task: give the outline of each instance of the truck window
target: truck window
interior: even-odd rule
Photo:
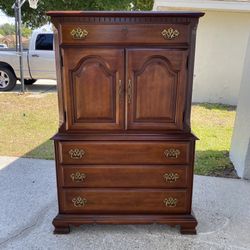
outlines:
[[[53,50],[53,34],[40,34],[37,36],[35,49],[38,50]]]

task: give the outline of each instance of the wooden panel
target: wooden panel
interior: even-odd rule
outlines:
[[[74,24],[66,24],[62,25],[62,43],[67,44],[108,44],[142,44],[163,44],[188,43],[189,39],[189,24],[139,24],[133,25],[125,24],[111,24],[107,25],[103,24],[89,25],[88,24],[84,25],[80,23]],[[74,39],[71,31],[78,28],[88,32],[87,36],[83,39]],[[177,30],[178,36],[171,39],[166,39],[162,34],[163,30],[173,29],[173,32]]]
[[[128,123],[127,126],[128,129],[159,130],[183,129],[183,116],[185,100],[186,82],[186,73],[187,51],[159,49],[130,49],[127,51],[128,65],[127,88]]]
[[[92,60],[88,60],[84,68],[80,72],[76,72],[75,80],[74,84],[76,85],[76,117],[77,121],[83,121],[93,122],[112,121],[114,117],[114,108],[113,97],[115,93],[112,93],[115,89],[114,83],[115,79],[113,79],[111,72],[105,71],[107,70],[104,66],[100,66],[99,58]]]
[[[99,213],[105,214],[112,213],[117,214],[121,213],[125,214],[134,213],[146,213],[150,214],[163,213],[183,213],[187,211],[187,190],[183,189],[182,190],[146,189],[77,189],[65,189],[61,190],[62,194],[62,202],[61,211],[64,213],[92,213],[90,214]],[[165,199],[176,199],[176,205],[172,207],[164,204]],[[82,206],[76,202],[77,197],[80,204],[83,199],[85,204]]]
[[[184,189],[187,185],[188,171],[189,167],[185,166],[161,166],[153,165],[155,166],[125,165],[126,166],[118,165],[84,166],[77,166],[79,167],[73,165],[69,166],[61,166],[62,173],[62,177],[63,181],[62,186],[67,187],[82,187],[103,188],[120,187],[155,188],[178,188],[183,187]]]
[[[67,100],[67,126],[68,130],[107,130],[122,129],[124,125],[123,90],[123,50],[109,49],[64,49],[64,59],[65,65],[64,70],[66,79],[65,84],[68,91]]]
[[[62,142],[59,144],[60,152],[60,162],[66,164],[149,164],[188,164],[190,159],[190,147],[189,142],[132,142],[127,141],[125,142]]]

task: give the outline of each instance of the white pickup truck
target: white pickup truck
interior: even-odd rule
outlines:
[[[56,79],[55,58],[53,47],[53,33],[49,32],[39,31],[33,31],[30,41],[29,45],[29,49],[23,51],[23,64],[25,84],[32,84],[38,79]],[[18,79],[20,79],[20,73],[18,52],[17,51],[4,48],[6,49],[0,49],[0,91],[6,91],[10,90],[14,88]]]

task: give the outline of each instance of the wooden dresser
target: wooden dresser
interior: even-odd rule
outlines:
[[[161,223],[174,226],[179,224],[181,233],[195,234],[197,222],[191,211],[195,142],[196,138],[190,131],[190,116],[196,30],[199,18],[204,13],[192,12],[94,12],[75,11],[67,12],[53,11],[48,13],[55,28],[55,38],[60,124],[58,133],[54,136],[58,195],[59,213],[53,221],[56,233],[68,233],[71,225],[92,224],[90,223],[131,224]]]

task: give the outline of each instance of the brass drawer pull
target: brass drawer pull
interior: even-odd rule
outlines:
[[[180,32],[176,29],[174,29],[171,27],[167,29],[164,29],[161,33],[164,38],[164,39],[169,40],[171,40],[179,36],[180,34]]]
[[[82,29],[79,27],[75,28],[70,32],[70,33],[73,39],[85,39],[87,37],[88,33],[88,31],[84,29]]]
[[[132,82],[130,78],[128,81],[128,88],[127,92],[128,104],[130,104],[132,100]]]
[[[169,183],[175,182],[179,179],[179,175],[180,174],[176,173],[170,172],[172,173],[165,173],[163,176],[166,181],[167,182],[171,182]]]
[[[164,151],[164,155],[168,158],[177,158],[179,157],[181,152],[180,151],[179,149],[169,148],[171,149],[167,149]]]
[[[177,203],[178,203],[178,199],[176,198],[171,197],[164,199],[164,201],[163,201],[166,207],[176,207]]]
[[[86,177],[86,174],[78,172],[74,173],[73,172],[70,176],[73,182],[83,182]]]
[[[72,199],[72,201],[74,206],[77,207],[82,207],[86,205],[87,201],[87,199],[83,198],[82,198],[79,196]]]
[[[85,153],[86,152],[82,149],[74,148],[76,149],[71,149],[69,150],[69,154],[71,159],[82,159]]]

